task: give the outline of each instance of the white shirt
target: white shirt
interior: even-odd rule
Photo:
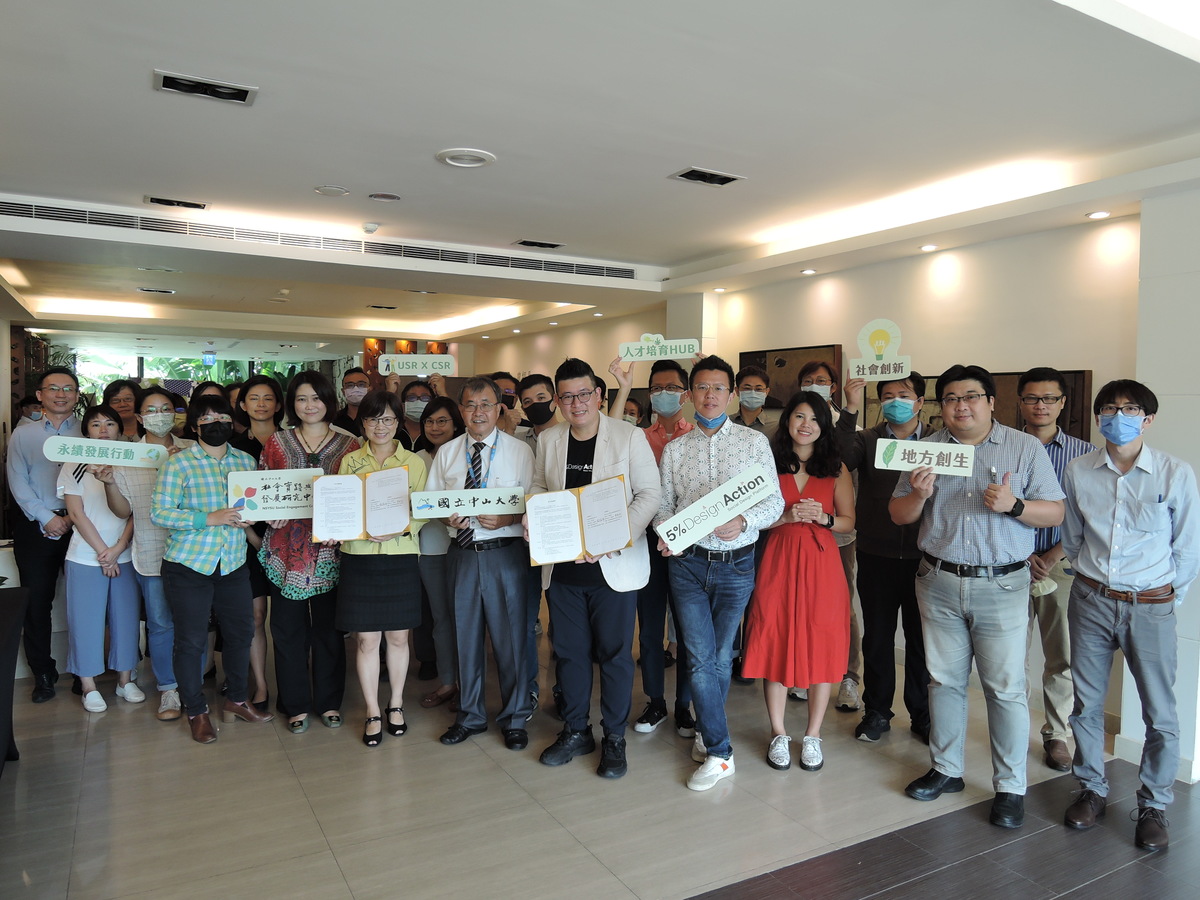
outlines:
[[[95,528],[105,545],[111,547],[119,540],[128,520],[117,517],[109,508],[103,483],[86,471],[86,464],[67,464],[63,465],[59,475],[58,486],[61,495],[76,495],[82,498],[85,515]],[[83,537],[76,528],[72,534],[66,557],[68,561],[91,566],[98,566],[97,552]],[[129,563],[132,557],[131,547],[127,547],[118,559],[118,563]]]
[[[520,487],[523,493],[529,494],[533,483],[534,457],[524,440],[494,430],[481,441],[485,445],[481,450],[482,472],[482,487]],[[474,440],[467,432],[440,447],[435,457],[426,484],[426,491],[464,490]],[[518,515],[514,524],[491,530],[482,528],[474,516],[470,519],[475,541],[485,541],[508,537],[523,537],[523,528]]]

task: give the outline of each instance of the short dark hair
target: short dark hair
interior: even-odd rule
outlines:
[[[346,370],[342,375],[342,380],[344,381],[346,377],[355,374],[362,374],[365,376],[369,377],[368,373],[361,367],[353,367]]]
[[[984,368],[974,365],[955,364],[943,372],[938,378],[936,384],[936,393],[937,399],[941,400],[947,384],[965,380],[975,380],[979,382],[986,396],[990,398],[995,397],[995,382],[993,376]]]
[[[28,395],[19,400],[18,406],[22,407],[34,405],[40,405],[40,402],[35,395]]]
[[[589,378],[594,389],[601,386],[591,365],[580,359],[571,357],[564,360],[555,371],[554,380],[554,389],[557,390],[559,384],[565,381],[580,378]]]
[[[429,392],[432,398],[434,395],[431,385],[426,381],[418,379],[409,382],[402,387],[399,393],[399,400],[402,405],[407,398],[410,391],[419,387],[423,388]],[[360,416],[362,415],[360,409]]]
[[[639,422],[645,417],[645,406],[640,400],[632,396],[628,396],[625,401],[627,403],[633,403],[637,410],[637,419]]]
[[[498,404],[502,402],[502,391],[492,377],[476,375],[466,380],[461,387],[459,392],[458,401],[461,405],[466,394],[487,391],[491,391],[495,397]]]
[[[465,432],[465,423],[458,405],[450,397],[440,396],[430,401],[423,410],[419,420],[421,433],[414,444],[414,450],[420,450],[433,451],[434,447],[425,436],[425,424],[428,419],[439,412],[445,410],[452,420],[455,438]]]
[[[734,389],[734,371],[727,361],[717,356],[711,354],[695,363],[689,376],[688,387],[692,388],[697,373],[701,371],[722,371],[728,376],[730,390]]]
[[[43,370],[38,376],[36,382],[38,390],[41,390],[46,378],[52,375],[64,375],[70,377],[78,389],[79,381],[77,376],[70,368],[59,366],[54,366]]]
[[[735,381],[735,385],[740,385],[744,379],[755,377],[759,378],[770,388],[770,379],[769,375],[765,369],[756,365],[747,365],[737,372]]]
[[[908,383],[914,393],[919,398],[924,398],[926,390],[926,379],[914,370],[910,370],[909,374],[903,378],[897,378],[885,380],[877,383],[877,397],[881,397],[884,386],[888,384],[897,383]]]
[[[1118,398],[1124,396],[1132,403],[1141,406],[1146,415],[1155,415],[1158,410],[1158,400],[1153,391],[1143,384],[1137,381],[1129,379],[1117,379],[1109,382],[1101,387],[1095,398],[1093,406],[1094,414],[1099,415],[1102,406],[1115,404]]]
[[[404,419],[403,405],[399,397],[394,393],[382,389],[372,391],[366,395],[360,405],[358,418],[360,422],[372,418],[380,418],[386,411],[391,411],[399,421]]]
[[[545,387],[553,395],[555,392],[555,385],[549,376],[541,373],[533,373],[521,379],[518,385],[517,392],[518,398],[527,391],[539,386]]]
[[[290,422],[294,425],[300,425],[300,419],[295,413],[296,396],[300,387],[307,385],[311,386],[325,407],[324,421],[329,424],[337,417],[338,405],[336,393],[332,384],[326,376],[317,370],[304,370],[296,374],[288,384],[285,403],[286,412]]]
[[[651,384],[654,376],[662,372],[672,372],[678,375],[682,386],[687,387],[689,383],[688,375],[686,371],[678,361],[673,359],[660,359],[655,361],[652,365],[649,373],[648,386]]]
[[[815,374],[819,369],[825,369],[829,374],[831,381],[836,385],[840,385],[839,376],[832,364],[822,360],[815,360],[807,363],[802,366],[797,375],[797,385],[800,386],[805,378]]]
[[[116,379],[105,386],[102,396],[103,398],[103,403],[108,404],[122,390],[128,388],[133,393],[135,409],[140,405],[140,396],[142,389],[140,385],[135,381],[130,379]]]
[[[1067,392],[1067,385],[1065,377],[1059,370],[1049,367],[1035,367],[1021,375],[1018,382],[1018,395],[1023,392],[1027,384],[1035,382],[1056,382],[1064,396]]]
[[[198,420],[203,414],[208,413],[219,415],[229,415],[232,419],[232,409],[226,397],[222,394],[194,394],[188,405],[186,425],[198,433]]]
[[[274,424],[279,427],[285,412],[285,403],[283,390],[276,379],[268,375],[259,374],[251,377],[242,385],[238,406],[234,408],[233,416],[235,420],[248,427],[249,423],[249,416],[241,407],[250,391],[255,388],[262,386],[269,387],[275,396],[277,407],[273,416]]]
[[[832,417],[828,403],[818,394],[812,391],[803,390],[794,393],[785,406],[770,441],[778,473],[798,473],[800,466],[800,460],[795,452],[789,426],[789,420],[799,405],[806,404],[813,410],[820,432],[813,448],[813,454],[805,468],[810,476],[820,478],[836,477],[841,472],[841,463],[838,442],[834,435]]]
[[[149,397],[156,396],[165,397],[171,404],[173,409],[175,405],[176,395],[160,385],[153,385],[140,391],[138,395],[135,409],[140,416],[142,406]]]
[[[195,397],[211,388],[215,388],[220,392],[222,396],[225,396],[225,388],[218,382],[210,380],[206,380],[195,385],[191,393],[191,397]]]
[[[121,426],[122,420],[118,413],[108,403],[101,403],[87,407],[83,414],[81,424],[81,430],[84,436],[86,436],[88,426],[92,420],[103,417]]]
[[[500,380],[505,380],[512,381],[514,385],[518,384],[518,379],[509,372],[505,371],[496,371],[487,376],[493,381],[497,382]]]

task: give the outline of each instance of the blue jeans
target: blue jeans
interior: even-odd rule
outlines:
[[[142,596],[146,615],[148,648],[159,692],[178,688],[174,673],[173,661],[174,629],[170,608],[166,600],[164,584],[161,576],[151,576],[135,573]]]
[[[986,702],[993,769],[993,789],[998,792],[1025,794],[1029,730],[1025,667],[1030,575],[1027,566],[1000,577],[963,577],[935,568],[924,559],[917,570],[916,591],[923,626],[926,660],[929,675],[930,751],[933,768],[949,777],[963,777],[967,726],[967,690],[972,661],[976,664]]]
[[[724,710],[731,677],[733,640],[753,589],[755,572],[753,551],[746,552],[731,562],[710,561],[702,556],[684,555],[669,558],[670,582],[679,637],[688,647],[687,674],[696,711],[697,725],[709,754],[728,759],[733,754]]]
[[[107,623],[109,637],[108,668],[117,671],[129,671],[137,666],[139,653],[138,598],[132,563],[120,563],[120,576],[109,578],[99,566],[66,561],[65,566],[69,648],[67,670],[81,677],[94,677],[105,673],[105,627]]]

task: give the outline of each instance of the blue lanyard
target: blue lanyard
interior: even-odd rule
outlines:
[[[486,488],[493,462],[497,451],[498,439],[498,434],[497,439],[493,442],[486,467],[481,474],[481,479],[480,488]],[[467,471],[469,474],[471,467],[471,451],[469,445],[475,442],[470,440],[468,435],[468,439],[464,444],[464,451],[466,459]]]

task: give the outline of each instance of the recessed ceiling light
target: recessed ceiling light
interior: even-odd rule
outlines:
[[[258,91],[258,87],[223,82],[154,69],[153,89],[166,92],[188,94],[219,100],[234,102],[249,106],[253,103]]]
[[[595,317],[603,317],[604,314],[600,312],[593,313],[594,318]]]
[[[290,302],[290,298],[285,296],[275,296],[267,298],[268,302],[277,303],[285,303]]]
[[[336,185],[319,185],[314,188],[315,192],[324,196],[336,197],[348,195],[350,191],[342,186]]]
[[[1111,212],[1102,210],[1091,212],[1085,215],[1087,218],[1095,220],[1104,219],[1110,217]]]
[[[722,293],[726,292],[726,288],[714,288],[713,291],[715,293]]]
[[[393,202],[401,199],[401,195],[390,192],[374,192],[369,194],[368,193],[368,198],[376,201],[385,202]]]
[[[938,249],[938,245],[932,244],[925,244],[927,245],[922,245],[919,249],[924,252],[930,252],[934,251]]]
[[[690,167],[667,176],[671,179],[678,180],[715,187],[721,187],[740,180],[745,180],[745,176],[739,176],[714,170],[706,170],[694,167]]]
[[[802,275],[810,276],[816,274],[816,270],[809,268],[810,269],[805,269],[801,271]]]
[[[433,295],[438,293],[437,291],[423,290],[405,289],[409,292],[417,294],[429,295]]]
[[[515,334],[519,334],[521,333],[521,329],[517,329],[515,328],[511,331]]]
[[[557,326],[559,323],[556,321],[552,321],[548,323],[551,326]]]
[[[450,148],[438,152],[435,157],[438,161],[450,166],[471,168],[486,166],[496,162],[496,156],[488,151],[469,148]]]
[[[300,346],[296,344],[280,344],[279,347],[287,349],[294,349]]]
[[[480,337],[484,340],[490,339],[490,336],[488,335],[484,335]]]

